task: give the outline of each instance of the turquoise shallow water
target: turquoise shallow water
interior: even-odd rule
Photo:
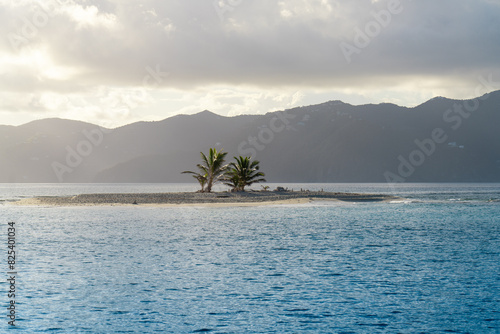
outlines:
[[[500,185],[406,185],[395,190],[409,199],[398,203],[342,203],[320,202],[304,205],[239,208],[146,208],[137,207],[19,208],[6,203],[1,205],[4,235],[9,221],[16,221],[18,254],[17,331],[32,333],[192,333],[196,332],[235,333],[500,333],[500,201]],[[311,185],[318,187],[331,187],[373,192],[377,185]],[[3,281],[0,301],[7,307],[7,282]],[[8,329],[6,317],[2,316],[1,333]],[[74,191],[79,187],[75,185],[58,191]]]

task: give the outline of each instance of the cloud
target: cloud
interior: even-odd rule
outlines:
[[[213,94],[197,95],[200,99],[189,105],[183,104],[179,111],[213,104],[229,114],[244,112],[255,113],[264,99],[252,97],[255,92],[290,95],[298,91],[329,90],[337,95],[354,94],[369,95],[378,90],[396,91],[402,86],[408,88],[401,92],[411,97],[413,89],[420,90],[422,96],[445,91],[457,95],[474,86],[478,75],[492,74],[499,76],[500,1],[486,0],[471,1],[465,0],[420,1],[400,0],[313,0],[309,1],[219,0],[149,0],[143,1],[121,0],[34,0],[12,1],[1,0],[0,5],[0,29],[5,34],[0,43],[0,86],[3,95],[24,93],[40,96],[71,94],[89,100],[95,99],[95,92],[110,87],[126,96],[130,90],[145,89],[167,98],[172,90],[188,91],[216,87]],[[56,110],[53,103],[39,103],[34,106],[22,101],[16,110]],[[159,69],[169,75],[161,80],[145,80],[154,86],[144,87],[145,78],[152,73],[147,69]],[[234,91],[245,98],[243,106],[229,107]],[[350,45],[356,49],[347,57],[341,45]]]

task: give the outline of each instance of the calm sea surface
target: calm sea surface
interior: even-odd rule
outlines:
[[[196,185],[148,184],[22,184],[12,185],[0,184],[0,233],[3,277],[7,278],[7,222],[14,221],[16,228],[17,273],[16,288],[16,329],[7,326],[8,285],[5,278],[0,283],[0,333],[12,330],[29,333],[352,333],[500,333],[500,184],[403,184],[392,188],[384,184],[279,184],[293,189],[385,193],[402,196],[407,199],[390,203],[359,203],[316,202],[310,204],[252,207],[213,208],[94,207],[19,207],[12,205],[11,200],[39,195],[71,195],[85,193],[191,191],[197,189]]]

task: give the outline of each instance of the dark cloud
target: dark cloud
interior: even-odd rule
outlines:
[[[44,47],[56,63],[82,70],[76,78],[90,83],[136,84],[143,79],[146,67],[160,65],[172,74],[175,81],[164,82],[168,85],[200,85],[214,83],[248,83],[258,85],[287,85],[293,82],[309,85],[340,85],[346,77],[367,78],[371,76],[432,75],[444,75],[456,71],[472,72],[498,68],[499,55],[500,9],[498,3],[490,1],[417,1],[401,0],[398,6],[400,12],[392,15],[386,26],[379,25],[380,29],[364,48],[357,47],[354,42],[358,29],[364,31],[377,22],[373,14],[388,10],[390,1],[310,1],[288,1],[283,3],[274,1],[219,1],[227,6],[219,6],[217,1],[103,1],[96,0],[66,5],[57,9],[26,47]],[[10,16],[18,19],[4,21],[12,32],[14,20],[21,26],[20,13],[31,20],[39,9],[35,6],[5,8],[18,13]],[[343,42],[355,46],[359,51],[353,54],[348,65],[339,45]]]

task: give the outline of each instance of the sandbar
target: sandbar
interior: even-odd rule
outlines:
[[[390,195],[330,192],[295,191],[248,191],[244,192],[218,192],[208,193],[192,192],[170,193],[154,193],[84,194],[72,196],[42,196],[23,199],[12,204],[19,205],[56,206],[89,206],[104,205],[113,206],[117,205],[160,206],[170,207],[185,206],[206,206],[215,207],[238,206],[252,206],[286,204],[301,204],[319,200],[323,201],[328,200],[350,202],[381,202],[395,200],[400,198]]]

